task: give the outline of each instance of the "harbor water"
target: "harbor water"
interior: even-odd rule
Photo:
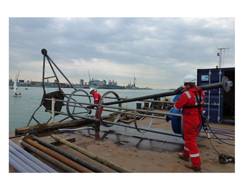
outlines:
[[[17,128],[24,127],[26,126],[31,116],[34,111],[39,105],[41,102],[43,91],[41,87],[29,87],[26,89],[23,87],[19,87],[17,90],[23,94],[20,96],[14,97],[13,94],[13,90],[9,90],[9,131],[12,132]],[[125,97],[129,98],[158,93],[162,92],[167,90],[135,90],[115,89],[117,90],[113,90],[122,98],[126,98]],[[36,116],[38,120],[42,122],[46,122],[48,120],[49,114],[45,112],[43,106],[40,111],[39,110]],[[136,104],[126,104],[122,107],[136,108]],[[66,93],[70,93],[74,90],[69,88],[65,88],[62,90]],[[97,90],[102,94],[108,91],[108,90],[103,89]],[[49,88],[48,87],[47,92],[51,91],[55,91],[55,89],[53,88]],[[35,125],[35,122],[31,123]]]

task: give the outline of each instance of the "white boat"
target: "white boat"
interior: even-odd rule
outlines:
[[[16,78],[14,82],[14,84],[13,88],[14,86],[13,91],[13,95],[14,97],[18,97],[22,96],[22,95],[20,91],[18,91],[18,86],[17,86],[19,74],[18,72],[18,76],[17,74]]]

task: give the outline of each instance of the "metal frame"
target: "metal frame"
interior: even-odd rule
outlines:
[[[67,99],[68,97],[67,104],[69,103],[70,99],[71,100],[75,93],[79,92],[83,92],[89,99],[89,103],[91,103],[91,98],[89,94],[85,91],[80,89],[76,89],[70,81],[61,70],[54,62],[49,56],[46,49],[42,49],[41,52],[43,56],[43,60],[42,79],[43,96],[40,103],[40,104],[35,110],[31,116],[27,124],[27,127],[30,126],[30,125],[33,119],[39,126],[41,123],[35,116],[39,109],[43,106],[43,102],[48,99],[46,98],[46,94],[48,94],[46,90],[45,80],[52,78],[56,78],[57,90],[62,92]],[[58,75],[56,72],[56,70],[60,73],[67,82],[69,84],[70,88],[72,88],[75,90],[70,94],[65,94],[62,89],[60,84],[61,84],[59,80]],[[48,77],[45,77],[46,70],[45,68],[45,64],[48,63],[53,73],[53,75]],[[75,119],[74,118],[74,117],[70,111],[69,107],[70,106],[66,105],[66,107],[68,114],[69,117],[60,120],[58,121],[63,121],[69,118]],[[48,123],[52,118],[50,117],[47,122]],[[88,112],[87,108],[86,110],[86,114]],[[59,111],[58,114],[60,114]],[[58,101],[60,100],[55,100]]]
[[[167,133],[158,131],[151,129],[139,128],[136,121],[138,116],[143,117],[147,117],[161,119],[165,119],[165,115],[177,115],[175,114],[166,113],[151,111],[153,110],[123,108],[121,104],[126,103],[140,101],[140,102],[145,100],[152,101],[152,99],[157,98],[176,95],[181,94],[184,90],[179,88],[173,91],[138,97],[128,99],[120,98],[118,94],[113,91],[109,91],[103,94],[99,104],[91,104],[91,96],[85,90],[81,89],[76,89],[69,80],[60,69],[53,61],[49,56],[46,49],[41,50],[43,57],[43,65],[42,80],[43,96],[40,104],[36,110],[33,113],[27,125],[28,127],[33,119],[35,121],[39,124],[37,125],[42,124],[36,119],[35,115],[39,109],[43,106],[43,101],[53,101],[49,98],[46,98],[47,93],[46,89],[45,80],[51,78],[56,78],[57,89],[62,92],[64,96],[67,100],[53,99],[57,102],[62,102],[65,107],[66,105],[66,112],[59,111],[55,111],[52,106],[52,110],[47,110],[47,112],[52,112],[58,115],[62,115],[64,118],[58,121],[63,121],[69,118],[74,119],[89,119],[95,121],[95,126],[102,125],[107,126],[111,126],[115,125],[129,128],[133,128],[140,132],[152,132],[158,134],[165,134],[173,136],[180,137],[180,135]],[[224,77],[221,82],[201,86],[201,88],[205,90],[209,90],[215,88],[224,88],[225,91],[228,91],[232,85],[231,81]],[[69,94],[64,93],[61,87],[56,70],[60,73],[74,91]],[[134,117],[134,126],[123,124],[118,122],[122,114],[133,115]],[[116,113],[116,117],[113,122],[103,119],[102,112],[101,108],[104,111]],[[54,75],[53,76],[45,77],[45,65],[46,61],[48,63]],[[90,115],[90,110],[88,107],[89,105],[93,106],[98,114],[98,119]],[[88,101],[87,103],[78,101],[72,98],[76,96],[86,97]],[[83,109],[83,113],[75,113],[75,108],[79,108]],[[112,102],[105,102],[104,99],[116,99]],[[54,118],[51,116],[47,122]],[[112,106],[110,105],[118,105],[118,107]],[[71,111],[70,107],[73,107],[73,110]],[[114,95],[111,97],[108,95]],[[81,92],[83,94],[78,94]]]

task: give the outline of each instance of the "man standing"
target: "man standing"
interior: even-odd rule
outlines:
[[[95,139],[98,140],[100,139],[100,133],[99,135],[100,129],[100,125],[102,110],[103,112],[103,107],[100,107],[96,106],[96,110],[95,117],[98,121],[99,119],[100,121],[95,123]],[[96,105],[98,105],[101,99],[101,95],[96,89],[92,88],[90,88],[89,92],[93,97],[95,106]]]
[[[190,157],[191,158],[192,166],[185,166],[192,169],[195,171],[201,171],[201,163],[200,154],[197,143],[196,139],[199,134],[202,123],[202,104],[204,104],[204,95],[202,90],[195,85],[196,79],[193,75],[187,75],[184,79],[184,91],[179,98],[175,104],[175,108],[180,109],[182,109],[183,119],[183,126],[184,144],[184,148],[183,152],[179,153],[178,156],[182,159],[188,161]]]

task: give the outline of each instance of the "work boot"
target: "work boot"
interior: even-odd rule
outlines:
[[[195,172],[201,172],[201,167],[197,167],[188,165],[185,165],[185,167],[191,169]]]
[[[189,161],[189,157],[187,157],[183,152],[179,152],[181,153],[178,153],[178,157],[183,160],[185,161]]]

